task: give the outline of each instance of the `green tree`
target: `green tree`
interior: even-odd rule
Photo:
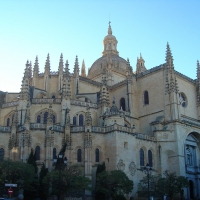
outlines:
[[[153,196],[159,196],[159,190],[158,179],[159,181],[161,179],[161,175],[149,175],[149,187],[150,195]],[[137,191],[139,196],[144,196],[146,197],[148,193],[148,177],[146,176],[144,176],[142,180],[141,179],[138,185],[138,191]]]
[[[90,183],[91,185],[91,180],[88,178],[82,175],[81,170],[76,167],[69,167],[71,168],[66,168],[63,170],[61,170],[60,183],[59,182],[59,172],[58,170],[54,170],[54,171],[48,173],[46,177],[43,179],[43,183],[45,187],[46,195],[48,195],[49,188],[51,188],[51,194],[56,195],[54,194],[58,195],[59,194],[59,190],[60,188],[62,198],[66,193],[82,193],[86,189],[90,189],[89,186]]]
[[[162,174],[164,174],[164,177],[158,180],[159,190],[160,191],[162,195],[167,195],[169,199],[173,199],[174,195],[178,193],[182,194],[181,193],[182,189],[188,187],[188,182],[186,178],[182,176],[177,176],[175,172],[170,173],[169,171],[166,171]]]
[[[38,184],[37,179],[35,179],[35,170],[33,166],[32,165],[21,162],[17,162],[9,160],[4,160],[6,161],[0,162],[0,179],[1,183],[8,182],[6,183],[10,183],[17,184],[18,189],[23,189],[29,191],[35,191],[37,190],[33,187]]]
[[[46,199],[47,196],[45,192],[44,193],[45,189],[45,185],[43,184],[43,180],[46,175],[48,174],[48,170],[45,166],[43,162],[43,164],[40,172],[39,178],[39,182],[38,195],[39,196],[41,200]]]
[[[97,176],[96,189],[97,192],[103,193],[107,196],[109,196],[113,199],[114,199],[118,196],[122,195],[129,193],[133,190],[133,181],[129,180],[125,173],[120,170],[115,170],[111,171],[103,171],[103,172],[98,174]]]
[[[96,172],[96,180],[98,175],[100,173],[101,173],[106,170],[105,162],[101,163],[103,164],[98,164]],[[97,200],[101,200],[105,199],[105,194],[101,192],[97,191],[95,191],[95,199]]]
[[[31,149],[31,152],[27,161],[27,164],[29,164],[33,166],[35,170],[35,172],[36,174],[38,170],[36,160],[36,156],[33,151],[33,149]]]

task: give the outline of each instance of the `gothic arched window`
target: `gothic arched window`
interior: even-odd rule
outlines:
[[[7,126],[10,126],[10,118],[7,118]]]
[[[144,151],[141,147],[140,152],[140,166],[144,166]]]
[[[150,150],[148,150],[148,163],[150,167],[153,167],[152,155],[152,151]]]
[[[41,116],[39,114],[37,117],[37,123],[41,123]]]
[[[144,105],[148,105],[149,103],[149,98],[148,91],[144,91]]]
[[[56,157],[56,148],[53,148],[53,159],[56,159],[57,155]]]
[[[4,157],[4,149],[2,147],[0,150],[0,161],[3,161]]]
[[[40,160],[40,147],[38,146],[36,146],[35,150],[36,160]]]
[[[81,149],[78,149],[77,152],[77,162],[82,162],[82,153]]]
[[[45,112],[44,114],[44,118],[43,123],[46,124],[47,123],[48,113],[49,112]]]
[[[100,158],[99,160],[99,150],[100,149],[96,148],[95,153],[95,162],[99,162]]]
[[[55,99],[55,95],[52,95],[52,98]]]
[[[125,98],[121,98],[120,101],[120,108],[121,110],[121,107],[124,112],[126,108],[125,107]]]
[[[76,125],[76,116],[74,116],[73,119],[73,125]]]
[[[83,126],[84,123],[82,122],[84,122],[83,117],[83,115],[81,113],[79,116],[79,126]]]

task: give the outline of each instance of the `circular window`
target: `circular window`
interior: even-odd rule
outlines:
[[[183,108],[187,107],[187,99],[185,94],[184,93],[180,93],[179,96],[179,101],[182,107],[185,107]]]

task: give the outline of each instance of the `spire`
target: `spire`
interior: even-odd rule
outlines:
[[[63,65],[64,67],[63,60],[63,54],[61,52],[59,64],[59,70],[58,68],[59,74],[61,74],[63,73]]]
[[[70,85],[71,80],[69,70],[69,68],[68,59],[65,64],[65,72],[63,77],[63,81],[62,94],[62,98],[69,99],[71,98],[71,83]]]
[[[136,70],[136,74],[142,73],[142,72],[146,71],[146,68],[144,62],[145,64],[145,60],[143,58],[141,52],[140,54],[140,58],[137,58]]]
[[[38,56],[36,56],[36,57],[33,70],[33,75],[34,77],[38,76],[39,72],[39,65],[38,60]]]
[[[112,35],[112,34],[111,24],[110,26],[111,22],[109,21],[108,34],[108,35]]]
[[[32,63],[29,63],[28,59],[26,65],[25,69],[24,76],[22,80],[21,90],[20,95],[20,99],[24,100],[28,100],[29,102],[29,84],[30,68],[30,64]]]
[[[132,67],[130,65],[129,58],[127,58],[126,70],[126,74],[127,76],[132,74]]]
[[[32,78],[32,62],[30,60],[29,67],[29,78]]]
[[[79,70],[80,72],[78,61],[78,57],[76,56],[74,67],[74,76],[77,77],[79,76]]]
[[[81,76],[86,77],[85,64],[84,60],[83,59],[81,71]]]
[[[117,55],[120,53],[117,50],[117,45],[118,41],[117,41],[115,36],[112,35],[112,31],[110,23],[112,22],[109,21],[108,31],[108,35],[106,36],[105,37],[103,41],[104,47],[104,51],[102,52],[103,56],[109,54],[113,54]]]
[[[173,58],[170,47],[167,41],[166,54],[166,62],[169,67],[173,67]]]
[[[166,69],[165,73],[166,77],[165,86],[165,91],[166,95],[167,93],[169,94],[173,92],[178,93],[179,89],[178,91],[178,84],[176,78],[173,62],[173,57],[168,43],[167,42],[166,55]]]
[[[50,74],[50,57],[48,52],[47,59],[45,65],[45,73]]]

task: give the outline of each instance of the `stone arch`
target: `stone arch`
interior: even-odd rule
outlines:
[[[40,160],[44,159],[43,158],[43,149],[41,147],[43,146],[39,143],[35,143],[33,146],[34,154],[36,150],[37,145],[38,146],[40,147]]]
[[[147,161],[147,158],[146,153],[147,155],[146,150],[147,152],[146,146],[145,148],[144,146],[140,148],[139,151],[139,162],[140,166],[145,166]],[[143,152],[143,157],[142,154],[142,150]]]
[[[44,114],[49,112],[49,109],[45,108],[45,109],[38,111],[35,115],[35,122],[38,123],[39,123],[38,120],[38,116],[40,116],[40,123],[42,123],[46,122],[47,119],[44,118],[49,117]],[[52,117],[53,123],[56,123],[57,119],[56,111],[55,113],[52,109],[51,112],[52,110],[52,115],[55,116],[55,121],[53,116],[53,119]]]
[[[120,106],[120,110],[122,108],[123,111],[126,111],[126,101],[124,97],[121,97],[119,102]]]
[[[84,151],[82,147],[81,146],[77,146],[75,149],[74,154],[74,159],[76,163],[83,163],[84,161]],[[81,162],[78,162],[78,152],[79,148],[81,151]]]
[[[94,155],[94,163],[100,163],[102,160],[102,153],[101,148],[98,144],[98,146],[96,146],[93,153]],[[99,151],[99,160],[100,161],[96,162],[96,149],[100,150]]]
[[[85,112],[83,111],[79,111],[81,112],[77,112],[73,117],[73,123],[75,126],[74,121],[75,118],[76,120],[76,124],[77,126],[84,126],[85,124]],[[83,117],[83,123],[81,123],[81,125],[80,124],[80,115],[84,116]]]
[[[5,126],[11,126],[12,126],[12,121],[13,123],[15,111],[11,111],[5,116],[4,121]],[[8,125],[8,121],[9,121],[9,125]],[[8,119],[9,119],[10,120],[8,120]]]

